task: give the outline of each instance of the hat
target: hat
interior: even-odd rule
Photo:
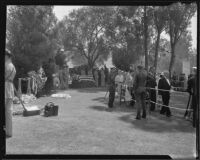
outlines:
[[[168,76],[169,75],[169,71],[164,71],[160,74],[163,76]]]
[[[160,75],[164,76],[164,72],[160,72],[162,73]]]
[[[141,69],[142,71],[143,67],[142,65],[138,65],[137,67],[140,71]]]
[[[9,55],[7,56],[13,57],[14,55],[9,51],[11,50],[6,49],[5,51],[5,55]]]

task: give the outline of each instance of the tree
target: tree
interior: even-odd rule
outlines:
[[[144,6],[144,16],[143,14],[144,18],[143,16],[144,22],[143,20],[144,30],[144,45],[145,59],[145,67],[148,71],[148,49],[147,44],[148,46],[147,42],[148,38],[148,27],[147,12],[147,8],[148,7]]]
[[[189,59],[189,56],[192,50],[192,39],[191,32],[187,32],[189,33],[182,34],[182,35],[179,41],[178,41],[176,46],[175,47],[175,55],[176,53],[177,58],[182,60],[185,59]]]
[[[161,34],[164,30],[165,29],[167,20],[166,7],[154,7],[153,12],[153,18],[154,24],[157,34],[157,36],[155,46],[155,56],[154,63],[155,71],[157,71],[158,55],[160,40],[160,36]]]
[[[175,48],[177,43],[180,39],[182,34],[185,33],[187,28],[190,23],[190,20],[194,15],[196,11],[196,4],[185,4],[177,3],[168,7],[167,10],[168,19],[167,24],[168,22],[167,29],[167,33],[169,34],[170,38],[171,52],[171,56],[169,68],[170,77],[171,79],[171,76],[173,68],[175,61],[176,56],[175,52]]]
[[[86,61],[89,67],[90,68],[94,68],[93,67],[96,63],[102,59],[106,59],[109,53],[109,48],[106,37],[105,36],[105,24],[109,22],[109,18],[111,14],[110,8],[108,7],[83,7],[70,13],[68,17],[64,17],[66,18],[62,21],[63,30],[62,31],[62,40],[65,50],[67,50],[71,51],[75,54],[79,56]]]
[[[115,13],[110,20],[108,26],[107,24],[106,32],[107,38],[109,43],[110,43],[112,55],[113,64],[117,67],[123,70],[125,70],[129,69],[130,64],[132,64],[139,60],[140,56],[144,55],[143,51],[142,38],[142,32],[143,34],[142,26],[142,22],[141,15],[138,14],[142,13],[140,11],[141,8],[134,6],[122,6],[114,8],[115,12]]]
[[[53,12],[53,6],[11,6],[8,13],[7,18],[7,37],[8,41],[7,46],[15,56],[14,62],[17,69],[17,77],[21,75],[20,71],[22,70],[26,73],[31,70],[36,70],[41,66],[42,62],[48,60],[48,57],[53,57],[56,50],[57,50],[56,37],[56,33],[54,29],[56,22],[56,18]]]

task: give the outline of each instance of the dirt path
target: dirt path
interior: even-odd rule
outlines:
[[[196,139],[195,132],[190,122],[187,121],[182,118],[173,117],[167,118],[156,113],[152,113],[146,120],[135,120],[135,109],[118,109],[108,110],[104,99],[105,91],[100,90],[96,91],[93,89],[81,89],[79,90],[69,90],[64,92],[70,94],[73,98],[67,99],[46,97],[38,99],[35,103],[44,106],[47,102],[52,101],[60,106],[59,111],[59,116],[46,118],[41,116],[24,117],[20,116],[14,116],[13,123],[14,137],[6,140],[6,153],[9,154],[123,154],[128,155],[141,154],[160,155],[167,154],[174,158],[186,158],[186,159],[194,157]]]

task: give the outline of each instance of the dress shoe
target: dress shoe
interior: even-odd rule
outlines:
[[[139,116],[138,114],[136,117],[137,120],[140,120],[141,118],[140,114]]]
[[[165,113],[166,112],[160,111],[160,114],[164,115]]]
[[[143,111],[142,118],[146,118],[146,112],[144,112]]]
[[[6,135],[6,138],[11,138],[13,136],[9,135]]]
[[[141,118],[140,117],[136,117],[135,119],[140,120]]]
[[[173,115],[169,114],[166,114],[167,117],[171,117]]]

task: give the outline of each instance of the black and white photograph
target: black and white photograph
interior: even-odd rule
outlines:
[[[197,2],[187,3],[175,2],[168,5],[32,5],[6,5],[6,13],[5,50],[1,50],[5,56],[5,121],[4,129],[5,133],[5,145],[6,155],[150,155],[167,155],[175,160],[193,160],[198,156],[197,145],[197,130],[199,126],[198,111],[199,113],[197,71],[199,71],[197,64]]]

